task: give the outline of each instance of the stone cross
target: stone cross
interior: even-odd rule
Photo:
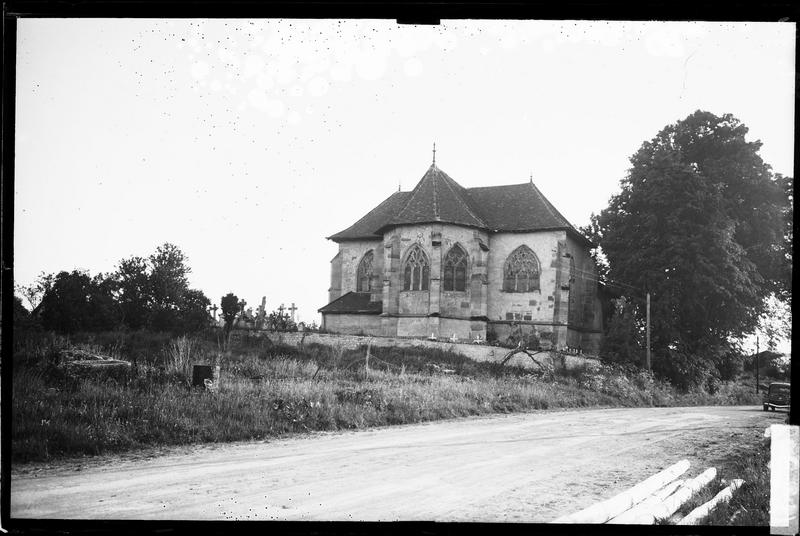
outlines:
[[[262,297],[262,301],[261,304],[258,309],[258,313],[259,317],[265,316],[265,312],[266,296]]]
[[[283,311],[284,313],[285,308],[283,303],[282,302],[278,309],[280,316],[282,317],[284,316]]]
[[[298,309],[293,302],[291,306],[287,309],[291,312],[291,318],[293,322],[295,319],[295,311]]]
[[[213,312],[213,319],[216,323],[217,319],[217,313],[218,307],[215,303],[211,308]]]
[[[241,299],[238,303],[238,304],[240,308],[240,311],[243,315],[244,311],[244,308],[247,303],[246,302],[244,299]]]

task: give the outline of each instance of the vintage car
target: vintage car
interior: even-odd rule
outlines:
[[[770,409],[774,411],[776,408],[785,409],[789,409],[790,403],[790,383],[774,382],[769,385],[768,390],[764,393],[763,408],[764,412]]]

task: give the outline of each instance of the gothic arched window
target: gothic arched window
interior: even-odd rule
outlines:
[[[369,292],[371,289],[371,281],[373,274],[373,264],[374,254],[372,250],[366,253],[360,262],[357,269],[357,273],[356,292]]]
[[[416,244],[407,255],[404,267],[404,290],[428,290],[429,276],[429,262],[427,257],[423,250]]]
[[[449,251],[445,257],[443,265],[443,278],[445,291],[466,291],[466,275],[468,262],[468,258],[466,253],[460,245],[456,244]]]
[[[539,290],[539,278],[540,272],[538,259],[531,249],[523,245],[513,251],[508,257],[505,264],[503,290],[507,292],[530,292],[535,290]]]

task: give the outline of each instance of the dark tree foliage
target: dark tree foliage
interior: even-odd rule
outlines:
[[[605,361],[621,364],[634,365],[640,364],[645,352],[642,333],[642,326],[638,323],[635,304],[621,298],[614,301],[614,306],[600,350],[600,354]]]
[[[209,326],[209,318],[208,308],[211,304],[210,300],[206,297],[202,291],[194,289],[190,289],[185,292],[182,303],[181,312],[181,321],[183,331],[191,332],[202,330]]]
[[[36,316],[31,314],[31,313],[24,305],[21,298],[15,295],[13,297],[13,320],[12,324],[15,331],[22,330],[36,330],[41,329],[41,327]]]
[[[150,271],[149,280],[149,292],[152,307],[156,310],[175,309],[179,308],[183,301],[188,288],[188,274],[191,270],[187,265],[185,256],[178,247],[172,244],[167,243],[157,248],[156,252],[148,258]]]
[[[240,309],[239,300],[237,296],[232,293],[229,293],[221,298],[221,304],[222,316],[224,320],[226,333],[231,331],[233,324]]]
[[[151,307],[150,300],[148,267],[146,259],[139,257],[131,257],[120,262],[115,275],[117,280],[118,288],[118,300],[125,325],[134,330],[146,327],[149,321],[149,315]]]
[[[113,295],[113,283],[101,274],[93,278],[85,271],[76,270],[71,272],[62,271],[54,277],[52,287],[44,294],[38,308],[42,326],[46,329],[61,332],[72,332],[82,330],[103,330],[117,328],[119,317]]]
[[[39,292],[43,297],[34,312],[39,317],[44,328],[61,332],[100,331],[124,327],[130,329],[148,328],[157,331],[186,332],[201,330],[209,326],[210,316],[207,309],[211,302],[201,291],[189,288],[187,275],[190,271],[184,254],[176,246],[166,243],[148,258],[132,257],[121,261],[114,274],[99,274],[93,277],[84,271],[62,272],[56,275],[42,275],[34,286],[20,288],[29,300],[35,301]]]
[[[100,331],[113,329],[120,326],[122,317],[119,305],[115,298],[117,286],[112,274],[107,274],[99,273],[92,278],[91,287],[92,291],[89,297],[89,305],[91,313],[85,329],[92,331]]]
[[[793,259],[792,255],[793,237],[793,178],[784,176],[780,174],[776,174],[776,181],[783,191],[783,198],[784,202],[782,210],[783,220],[783,241],[781,251],[783,262],[779,264],[780,274],[778,278],[777,296],[791,307],[792,301],[792,279]]]
[[[136,329],[144,327],[159,331],[188,332],[204,329],[208,324],[210,318],[207,311],[210,301],[201,291],[188,288],[188,275],[191,271],[186,257],[178,247],[168,242],[157,248],[156,252],[147,258],[133,257],[121,261],[115,275],[119,286],[118,298],[124,318],[125,325],[132,329]]]
[[[791,288],[791,254],[786,255],[787,187],[777,180],[758,154],[761,143],[744,140],[748,129],[731,115],[717,116],[699,110],[683,120],[664,128],[653,140],[645,143],[631,159],[632,168],[621,184],[621,191],[584,231],[599,244],[608,261],[608,277],[652,292],[651,321],[654,368],[671,377],[700,374],[732,350],[726,341],[754,330],[766,297]],[[641,322],[643,307],[636,312]]]

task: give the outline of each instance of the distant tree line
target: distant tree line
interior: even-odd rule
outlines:
[[[117,329],[148,329],[156,331],[191,332],[205,329],[211,320],[208,310],[211,301],[199,290],[190,288],[187,277],[191,270],[183,253],[177,246],[166,242],[147,258],[135,256],[120,261],[113,273],[99,273],[93,276],[85,270],[62,271],[55,274],[41,274],[33,284],[26,286],[18,285],[15,290],[30,303],[31,311],[26,310],[19,296],[14,297],[15,324],[19,327],[37,327],[63,333],[82,331],[101,331]]]

